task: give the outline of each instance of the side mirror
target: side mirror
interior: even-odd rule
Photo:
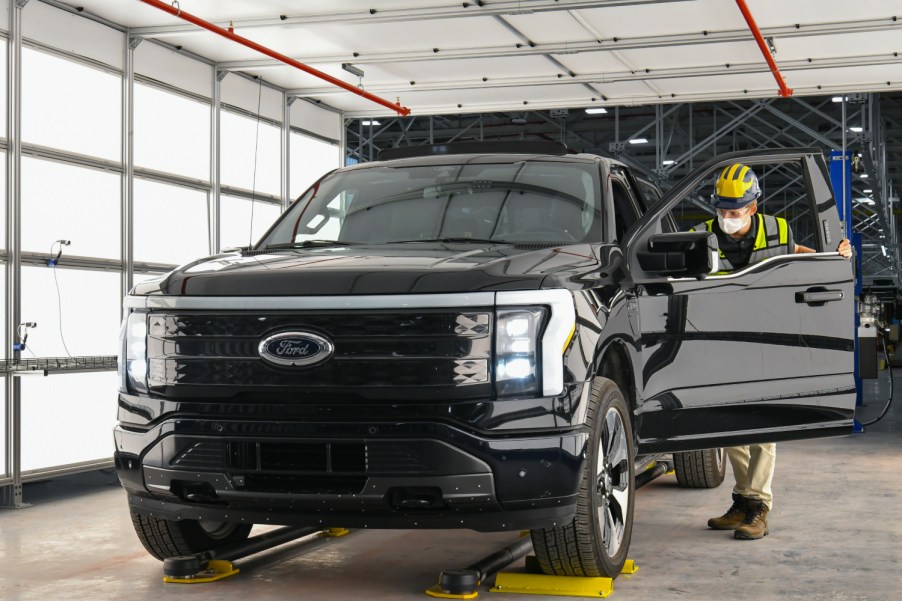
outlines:
[[[711,232],[682,232],[658,234],[648,238],[648,251],[637,251],[637,257],[640,267],[645,271],[672,276],[697,277],[718,271],[718,245],[716,235]]]

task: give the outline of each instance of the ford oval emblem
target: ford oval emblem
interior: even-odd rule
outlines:
[[[258,350],[259,355],[266,361],[281,366],[310,366],[324,361],[333,355],[334,349],[332,342],[321,336],[307,332],[283,332],[266,338],[259,343]]]

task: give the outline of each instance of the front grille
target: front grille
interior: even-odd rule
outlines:
[[[235,474],[262,473],[323,476],[434,474],[448,468],[448,461],[440,459],[446,450],[440,443],[432,441],[401,442],[381,441],[374,443],[360,440],[287,442],[232,440],[196,440],[191,438],[173,443],[174,456],[169,462],[171,466],[188,470],[223,471]]]
[[[366,447],[363,442],[312,442],[290,443],[264,442],[242,442],[227,442],[229,462],[226,469],[238,471],[252,470],[257,471],[319,474],[332,473],[350,473],[363,474],[367,470]]]
[[[244,490],[251,492],[270,493],[303,494],[358,494],[362,492],[366,482],[366,477],[324,477],[262,474],[254,474],[246,477]]]
[[[250,313],[235,311],[210,312],[186,311],[175,314],[154,311],[148,318],[148,384],[155,394],[174,397],[203,396],[246,398],[255,391],[270,393],[280,389],[298,399],[298,393],[310,393],[311,400],[325,400],[322,394],[337,393],[365,398],[374,389],[405,391],[401,395],[441,398],[442,387],[456,398],[472,398],[491,395],[492,312],[490,308],[465,310],[437,309],[410,311],[339,311]],[[282,367],[263,360],[258,353],[259,342],[280,332],[305,332],[326,338],[335,346],[333,356],[319,363],[302,367]]]

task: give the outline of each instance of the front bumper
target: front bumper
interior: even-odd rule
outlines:
[[[575,504],[588,436],[579,428],[519,436],[483,437],[443,423],[362,424],[358,423],[300,423],[190,419],[169,419],[146,431],[116,427],[116,462],[133,510],[165,519],[211,519],[237,522],[363,528],[465,528],[488,531],[549,527],[569,521],[575,513]]]

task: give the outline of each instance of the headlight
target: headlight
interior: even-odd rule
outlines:
[[[495,383],[497,395],[532,394],[538,393],[539,379],[537,342],[545,311],[542,307],[519,307],[507,309],[497,309]]]
[[[133,312],[125,320],[122,333],[123,339],[121,353],[124,353],[124,358],[120,356],[119,367],[121,381],[127,390],[135,392],[147,392],[147,363],[146,359],[147,337],[147,313],[139,312]]]

